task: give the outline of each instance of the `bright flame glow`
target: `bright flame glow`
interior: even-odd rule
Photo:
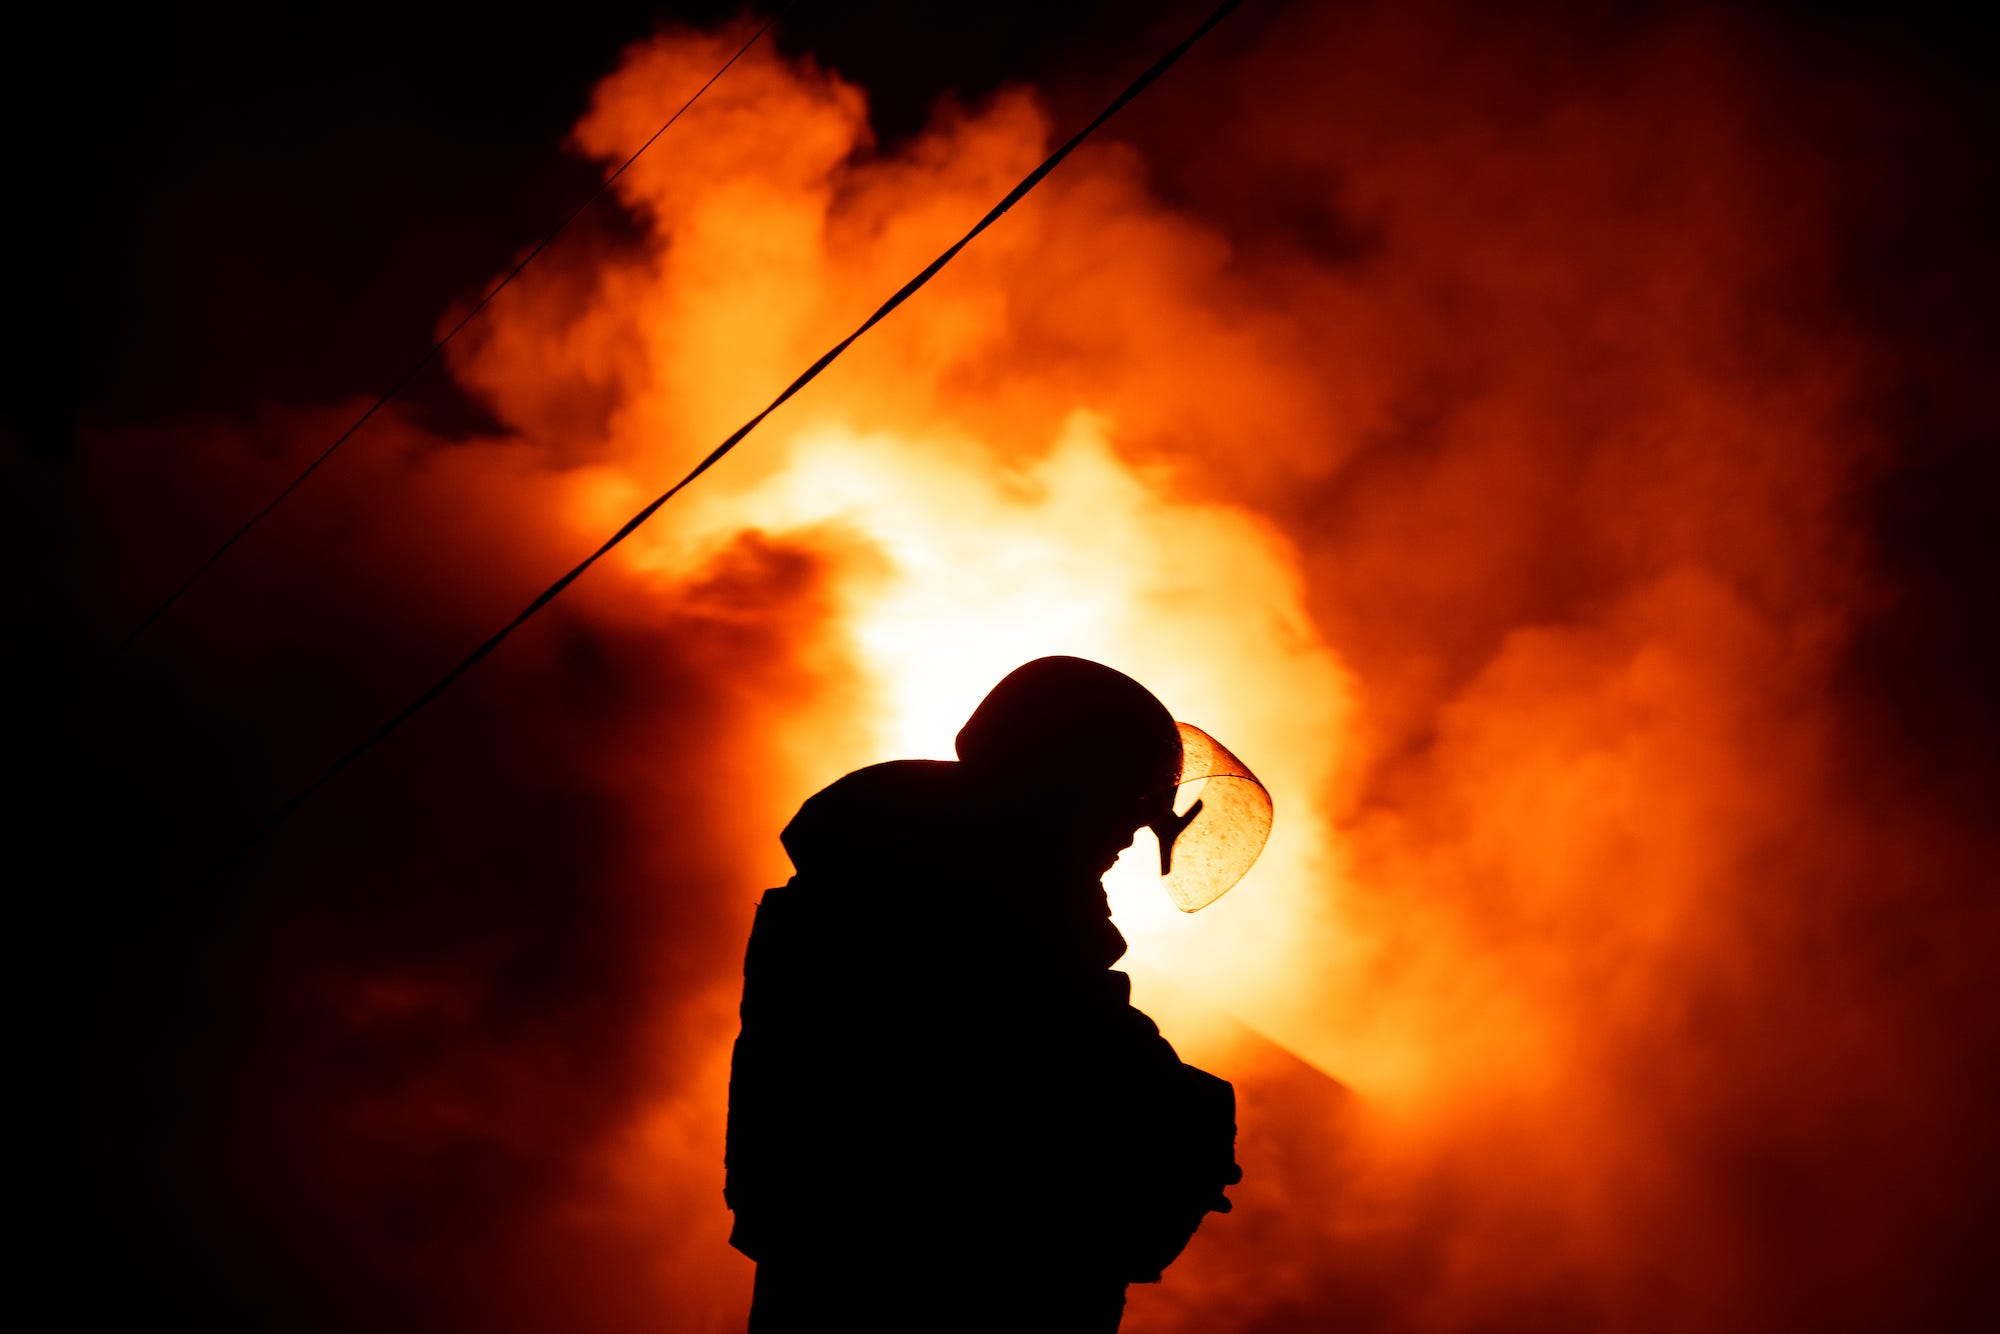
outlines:
[[[1280,810],[1273,839],[1244,883],[1194,920],[1175,910],[1157,885],[1157,848],[1145,830],[1107,879],[1118,922],[1131,944],[1131,961],[1189,988],[1324,1065],[1349,1058],[1303,1021],[1285,978],[1323,954],[1326,904],[1334,895],[1323,799],[1342,755],[1347,681],[1301,610],[1295,554],[1278,532],[1242,510],[1176,499],[1169,474],[1133,469],[1115,456],[1104,419],[1078,412],[1044,454],[1005,466],[978,449],[820,425],[798,432],[788,467],[707,512],[726,539],[746,515],[779,532],[836,528],[882,557],[884,567],[847,585],[849,634],[875,690],[869,752],[838,761],[851,767],[886,757],[952,757],[955,732],[991,685],[1020,663],[1045,654],[1069,654],[1106,662],[1146,683],[1176,713],[1221,736],[1260,772]]]

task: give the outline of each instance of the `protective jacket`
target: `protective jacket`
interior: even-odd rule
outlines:
[[[1109,967],[1125,950],[1096,879],[1054,876],[1013,839],[956,764],[905,760],[856,771],[808,801],[781,836],[798,874],[762,899],[750,941],[730,1089],[726,1193],[736,1219],[731,1243],[760,1263],[753,1331],[832,1327],[849,1317],[872,1329],[1115,1329],[1126,1282],[1157,1280],[1233,1180],[1234,1094],[1227,1083],[1186,1065],[1129,999],[1129,979]]]

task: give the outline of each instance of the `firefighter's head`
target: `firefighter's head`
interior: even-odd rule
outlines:
[[[1006,676],[984,699],[956,737],[959,759],[994,801],[1019,814],[1021,836],[1041,841],[1048,851],[1100,875],[1130,843],[1137,829],[1169,815],[1181,768],[1182,746],[1177,724],[1164,705],[1134,679],[1101,664],[1071,657],[1047,657],[1030,662]]]
[[[1134,679],[1101,664],[1071,657],[1047,657],[1027,663],[1004,678],[983,700],[956,738],[959,760],[1005,823],[1018,850],[1033,860],[1099,876],[1108,869],[1139,828],[1150,826],[1159,840],[1161,885],[1178,907],[1190,913],[1212,902],[1238,881],[1260,854],[1272,824],[1270,795],[1249,768],[1204,730],[1175,721],[1164,705]]]

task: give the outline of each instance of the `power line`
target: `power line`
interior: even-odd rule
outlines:
[[[225,557],[234,547],[299,488],[450,343],[579,216],[593,204],[792,7],[787,2],[768,19],[655,132],[599,184],[597,188],[548,232],[443,335],[316,457],[230,535],[109,651],[106,661],[115,661]]]
[[[772,413],[799,392],[854,343],[921,288],[973,240],[1022,199],[1083,142],[1177,62],[1241,2],[1225,0],[1190,35],[1153,63],[1079,132],[1048,156],[967,232],[888,299],[859,326],[809,366],[762,409],[730,435],[678,481],[638,511],[594,551],[542,591],[527,606],[403,708],[383,722],[300,791],[276,809],[230,853],[230,862],[248,851],[343,772],[438,697],[643,524],[666,503],[724,457]]]

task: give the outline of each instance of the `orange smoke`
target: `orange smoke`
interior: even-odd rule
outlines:
[[[855,354],[631,554],[665,596],[741,533],[764,532],[834,560],[840,625],[821,648],[856,664],[860,693],[800,701],[801,721],[844,713],[853,743],[801,758],[813,783],[886,755],[940,755],[983,688],[1025,657],[1065,651],[1117,663],[1254,761],[1278,797],[1280,830],[1253,880],[1211,912],[1184,922],[1132,885],[1116,899],[1138,965],[1347,1082],[1369,1108],[1361,1198],[1393,1215],[1427,1177],[1463,1195],[1442,1280],[1398,1324],[1462,1328],[1522,1301],[1607,1325],[1769,1326],[1756,1185],[1706,1157],[1737,1135],[1810,1175],[1856,1125],[1887,1133],[1907,1102],[1841,1075],[1858,1054],[1890,1061],[1903,1036],[1869,1013],[1876,996],[1828,993],[1792,974],[1821,880],[1852,872],[1828,675],[1867,583],[1838,504],[1870,444],[1846,423],[1859,349],[1804,329],[1780,299],[1823,281],[1827,172],[1774,132],[1750,41],[1718,24],[1686,23],[1544,59],[1592,62],[1552,86],[1525,43],[1456,53],[1442,23],[1380,13],[1293,17],[1240,63],[1216,175],[1289,189],[1359,238],[1355,254],[1225,229],[1159,202],[1133,149],[1101,149],[1066,172]],[[857,91],[761,55],[714,97],[686,148],[647,160],[619,189],[651,241],[593,275],[594,295],[545,280],[459,366],[508,421],[602,461],[608,516],[688,460],[1045,151],[1050,126],[1025,93],[951,116],[889,160],[872,156]],[[610,159],[725,43],[685,36],[633,51],[577,131],[583,150]],[[1197,1298],[1175,1281],[1135,1302],[1134,1328],[1168,1328]],[[563,427],[611,365],[617,403],[588,444]],[[1166,133],[1164,147],[1200,141],[1191,90]],[[1274,1280],[1231,1319],[1296,1299]],[[1329,1156],[1346,1127],[1299,1130]],[[1839,1131],[1787,1101],[1807,1089]],[[1302,1216],[1353,1201],[1290,1200]]]
[[[1843,302],[1842,233],[1895,153],[1853,127],[1920,111],[1841,68],[1790,62],[1770,31],[1722,17],[1507,21],[1426,3],[1286,11],[1195,60],[1080,156],[594,574],[465,708],[510,717],[509,688],[539,703],[523,781],[588,793],[622,842],[588,930],[619,935],[620,1080],[557,1158],[535,1146],[565,1126],[559,1037],[607,1011],[563,1009],[545,1032],[479,1027],[478,1057],[356,1104],[328,1094],[272,1152],[352,1136],[485,1142],[494,1102],[525,1105],[502,1155],[537,1183],[500,1225],[386,1270],[385,1301],[503,1329],[730,1329],[746,1307],[750,1266],[726,1247],[719,1146],[739,949],[757,889],[786,873],[774,834],[796,802],[846,770],[890,756],[941,756],[982,690],[1027,657],[1072,652],[1125,669],[1252,764],[1274,793],[1278,825],[1260,866],[1228,898],[1189,918],[1123,867],[1113,888],[1140,994],[1187,1053],[1239,1084],[1246,1182],[1159,1288],[1134,1291],[1128,1330],[1723,1331],[1948,1327],[1980,1299],[1970,1236],[1994,1162],[1965,1148],[1981,1117],[1979,982],[1996,922],[1959,887],[1990,877],[1991,843],[1898,774],[1854,677],[1854,648],[1897,593],[1858,506],[1895,445],[1870,407],[1897,368]],[[760,45],[615,190],[632,227],[547,256],[451,352],[451,371],[506,435],[447,447],[403,423],[286,558],[376,586],[401,625],[446,602],[467,626],[491,621],[699,457],[1038,162],[1056,128],[1032,89],[941,112],[926,133],[885,153],[870,141],[865,90]],[[471,1028],[508,967],[501,948],[428,979],[340,959],[324,978],[344,1033]],[[615,162],[742,39],[676,31],[629,50],[574,132],[579,153]],[[363,1161],[314,1199],[358,1238],[416,1186]],[[465,1297],[488,1257],[515,1271]]]

